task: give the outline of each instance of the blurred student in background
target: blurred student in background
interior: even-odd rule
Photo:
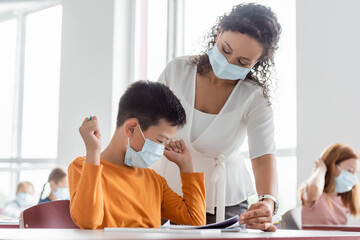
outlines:
[[[17,187],[16,196],[14,200],[7,203],[6,203],[2,213],[4,215],[11,218],[19,218],[22,211],[29,207],[30,207],[35,204],[34,199],[34,187],[32,183],[27,181],[25,182],[20,182]]]
[[[51,201],[56,200],[66,200],[70,199],[66,172],[62,169],[60,168],[57,168],[53,169],[48,178],[48,180],[44,185],[42,191],[40,195],[39,204],[42,203]],[[51,191],[49,195],[46,198],[42,199],[42,196],[44,192],[45,188],[48,183],[49,183]]]
[[[300,189],[300,193],[302,204],[302,225],[345,225],[347,222],[347,215],[350,214],[356,216],[360,214],[359,189],[356,175],[359,171],[360,167],[359,155],[356,154],[352,148],[341,144],[333,144],[326,149],[323,154],[318,160],[314,171],[312,175],[304,185]]]

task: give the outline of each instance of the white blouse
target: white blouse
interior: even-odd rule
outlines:
[[[211,114],[205,113],[194,108],[193,113],[192,125],[191,129],[190,138],[191,142],[192,142],[198,138],[206,129],[216,117],[217,114]]]
[[[273,114],[272,109],[263,95],[262,88],[249,81],[239,80],[222,109],[204,129],[198,137],[191,139],[191,133],[193,126],[196,76],[197,72],[197,65],[191,62],[188,55],[173,59],[167,66],[157,81],[166,84],[180,100],[186,112],[187,122],[184,127],[178,130],[173,139],[183,139],[191,153],[196,171],[205,173],[206,199],[206,211],[214,214],[214,207],[217,207],[217,221],[224,221],[225,207],[238,204],[256,193],[249,174],[239,150],[247,134],[248,139],[250,158],[253,159],[266,154],[275,154]],[[152,167],[165,178],[172,189],[181,195],[181,181],[178,167],[164,157]]]

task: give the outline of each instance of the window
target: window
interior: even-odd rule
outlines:
[[[57,1],[33,1],[29,3],[9,4],[9,12],[0,12],[0,67],[0,101],[7,104],[1,104],[2,117],[0,119],[1,132],[0,143],[0,181],[4,183],[0,185],[0,210],[6,201],[11,199],[15,196],[16,186],[20,181],[29,181],[34,184],[37,198],[40,193],[40,188],[47,180],[50,169],[54,167],[57,154],[57,137],[59,101],[59,85],[62,8]],[[7,19],[1,18],[3,14]]]
[[[135,40],[134,81],[147,79],[153,81],[157,81],[158,78],[166,65],[167,49],[167,1],[147,0],[142,0],[140,1],[136,1],[135,34]]]
[[[1,148],[0,153],[0,158],[8,158],[11,156],[12,148],[12,136],[14,117],[13,107],[14,103],[15,94],[14,90],[15,86],[15,74],[16,53],[17,21],[16,19],[12,19],[4,22],[0,22],[0,53],[1,51],[0,58],[0,102],[8,104],[1,104],[1,111],[3,116],[0,119],[0,126],[2,126],[1,130],[2,134],[0,136],[0,144]]]
[[[24,78],[24,97],[22,133],[22,147],[21,156],[24,158],[56,158],[57,154],[57,135],[58,117],[60,66],[61,16],[61,6],[57,6],[27,15]]]

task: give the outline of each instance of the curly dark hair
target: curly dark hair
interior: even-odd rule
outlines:
[[[205,50],[199,55],[192,58],[192,61],[197,64],[197,72],[200,74],[206,73],[211,69],[212,69],[206,52],[210,50],[215,44],[215,40],[220,30],[225,31],[239,32],[243,34],[246,34],[258,41],[263,47],[263,52],[257,63],[253,67],[247,76],[246,80],[255,82],[255,83],[263,88],[263,94],[270,104],[270,90],[269,88],[272,83],[271,76],[275,66],[274,59],[274,54],[277,49],[281,31],[281,27],[277,20],[276,14],[268,7],[254,3],[247,4],[240,4],[233,7],[231,13],[218,17],[215,24],[205,36],[206,43]]]

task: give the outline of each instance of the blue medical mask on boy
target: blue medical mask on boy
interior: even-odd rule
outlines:
[[[53,196],[54,195],[56,199],[65,200],[69,200],[70,198],[69,189],[67,188],[61,187],[57,187],[56,191],[52,191]]]
[[[338,177],[335,177],[335,191],[338,193],[344,193],[350,191],[356,183],[357,180],[355,176],[349,172],[341,169],[340,168],[338,169],[342,171]]]
[[[250,72],[251,68],[244,68],[240,66],[232,64],[231,64],[227,61],[226,57],[222,55],[222,53],[218,50],[217,43],[216,43],[213,48],[208,51],[207,54],[214,73],[218,78],[231,80],[235,80],[239,79],[244,80],[249,72]]]
[[[31,194],[23,192],[20,192],[16,194],[16,198],[15,200],[17,204],[21,207],[27,207],[32,205],[33,203],[33,196]]]
[[[165,146],[157,143],[156,143],[145,137],[139,125],[139,128],[142,135],[145,141],[141,151],[137,152],[130,147],[130,142],[128,137],[128,144],[124,162],[125,165],[134,167],[139,168],[148,168],[151,166],[163,157]]]

